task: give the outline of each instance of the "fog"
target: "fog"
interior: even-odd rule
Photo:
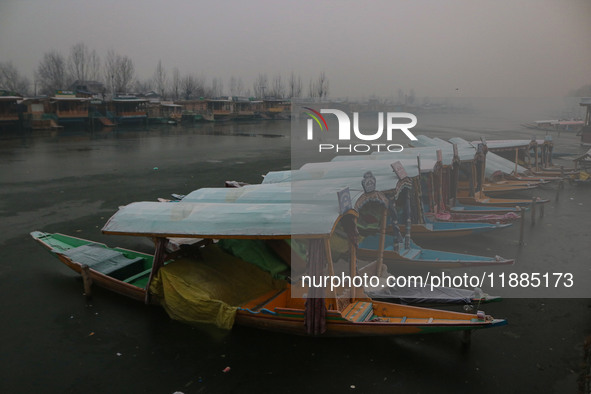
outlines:
[[[67,56],[72,45],[83,42],[103,57],[109,49],[130,57],[135,64],[136,76],[141,79],[151,78],[159,60],[170,71],[177,66],[182,74],[194,73],[207,79],[222,78],[227,89],[231,76],[240,77],[249,89],[259,73],[288,77],[291,72],[301,76],[306,94],[309,80],[324,70],[329,80],[329,97],[360,98],[372,96],[396,97],[399,90],[414,91],[417,97],[562,97],[572,90],[591,83],[591,2],[584,0],[535,0],[465,1],[461,0],[375,1],[299,1],[295,2],[263,0],[239,1],[157,1],[153,0],[97,1],[46,0],[42,1],[1,0],[0,5],[0,62],[10,61],[31,80],[44,52],[56,50]]]

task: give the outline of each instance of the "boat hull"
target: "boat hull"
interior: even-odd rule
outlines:
[[[511,223],[503,224],[479,223],[453,222],[432,222],[434,223],[422,224],[413,224],[411,227],[411,234],[413,239],[436,239],[462,237],[488,232],[494,230],[508,227],[512,225]],[[399,225],[401,233],[406,233],[406,225]]]
[[[344,312],[328,308],[326,315],[326,329],[320,336],[385,336],[471,330],[496,327],[507,324],[506,320],[486,316],[401,305],[364,299],[363,303],[369,305],[372,318],[367,321],[355,321],[344,317]],[[235,317],[235,324],[273,331],[299,335],[308,335],[305,323],[304,299],[291,299],[289,288],[278,293],[268,293],[239,308]],[[103,246],[83,239],[55,234],[62,237],[59,244],[51,241],[52,234],[33,232],[32,237],[46,248],[52,251],[65,264],[77,273],[83,272],[83,265],[64,254],[68,249],[66,241],[72,242],[71,249],[91,244]],[[97,285],[139,301],[145,301],[146,290],[89,268],[84,272],[88,272],[93,281]],[[334,300],[325,300],[328,306],[335,305]],[[295,304],[297,307],[287,307],[282,304]],[[137,252],[129,251],[141,255],[150,256]],[[119,252],[126,249],[116,248]],[[262,305],[259,300],[266,300]],[[264,306],[265,312],[260,310]],[[258,307],[258,311],[252,312]]]

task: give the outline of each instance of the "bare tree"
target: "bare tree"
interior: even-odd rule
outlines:
[[[328,96],[329,86],[328,79],[326,76],[324,71],[322,71],[319,76],[316,82],[315,86],[317,94],[317,98],[318,97],[320,101]]]
[[[148,79],[144,80],[137,80],[134,84],[134,90],[139,93],[146,93],[152,90],[153,90],[153,83],[151,79]]]
[[[129,91],[133,83],[135,76],[135,68],[133,63],[131,59],[125,55],[120,58],[119,66],[120,74],[119,72],[118,86],[121,92],[125,92]]]
[[[314,98],[317,97],[317,91],[316,82],[311,79],[309,80],[308,89],[308,95],[310,98]]]
[[[233,96],[242,96],[244,92],[244,86],[241,78],[232,76],[230,80],[230,94]]]
[[[72,46],[68,60],[68,71],[72,80],[86,81],[99,79],[100,74],[100,59],[95,50],[90,51],[84,43],[80,42]]]
[[[161,59],[159,60],[153,77],[155,86],[157,91],[160,95],[163,100],[166,96],[166,91],[165,91],[167,83],[167,76],[166,71],[162,65]]]
[[[289,79],[288,86],[288,96],[289,98],[300,97],[302,93],[302,82],[300,76],[297,76],[292,72]]]
[[[223,95],[223,82],[221,78],[212,78],[211,92],[211,96],[214,97],[218,97]]]
[[[179,70],[175,67],[173,70],[173,72],[171,84],[171,93],[173,100],[177,100],[180,98],[181,94],[181,78]]]
[[[280,74],[277,74],[273,79],[273,80],[270,93],[272,97],[278,98],[282,98],[285,94],[285,87],[283,83],[282,78]]]
[[[197,89],[197,83],[196,78],[192,75],[187,75],[182,78],[180,83],[181,87],[180,89],[182,96],[184,100],[190,100],[194,95]]]
[[[414,89],[410,89],[409,93],[407,96],[406,103],[411,105],[414,104],[416,97],[415,98],[415,93]]]
[[[207,95],[206,82],[205,76],[201,75],[202,76],[195,77],[196,85],[195,96],[198,97],[204,97]]]
[[[133,84],[135,76],[135,68],[132,61],[129,57],[118,55],[112,49],[108,51],[105,62],[105,76],[107,85],[110,86],[113,94],[120,93],[127,93],[131,88]]]
[[[26,77],[19,75],[17,68],[10,61],[5,63],[0,63],[0,88],[4,89],[20,94],[27,95],[29,92],[30,81]]]
[[[266,90],[268,86],[267,80],[267,75],[265,74],[259,74],[253,85],[253,90],[254,96],[260,98],[264,98],[265,96],[265,90]]]
[[[405,102],[405,97],[404,92],[400,87],[397,92],[398,96],[398,104],[404,104]]]
[[[70,81],[68,80],[65,59],[61,54],[55,51],[51,51],[44,54],[43,58],[37,68],[37,80],[39,83],[41,88],[41,92],[45,94],[52,94],[57,90],[66,88]]]

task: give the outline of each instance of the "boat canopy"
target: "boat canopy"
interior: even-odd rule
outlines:
[[[536,145],[544,145],[544,139],[532,139],[530,140],[487,140],[486,142],[488,149],[493,151],[498,150],[498,151],[503,150],[526,149]],[[473,141],[469,143],[475,147],[481,142],[479,141]]]
[[[473,158],[476,152],[476,147],[469,142],[461,138],[455,137],[447,141],[437,138],[430,138],[423,135],[417,135],[418,141],[414,141],[413,144],[418,143],[422,146],[434,148],[434,147],[443,149],[447,152],[455,143],[457,146],[461,156],[463,154],[468,155],[471,150]],[[500,156],[492,152],[488,152],[486,156],[485,176],[488,178],[492,177],[498,171],[508,175],[512,174],[515,170],[515,163]],[[518,165],[517,170],[518,173],[526,173],[527,169]]]
[[[408,181],[401,181],[391,167],[382,161],[368,161],[362,166],[346,162],[335,162],[307,164],[300,170],[277,173],[273,183],[274,173],[269,173],[265,178],[265,183],[258,185],[248,185],[241,188],[205,188],[193,191],[177,203],[145,202],[133,203],[123,207],[107,222],[102,231],[107,234],[131,235],[161,237],[232,238],[281,238],[300,237],[305,238],[330,237],[336,224],[341,218],[338,193],[348,188],[352,207],[364,194],[361,181],[369,170],[375,178],[376,191],[392,191],[396,195],[405,187],[410,186]],[[416,160],[407,163],[410,177],[418,175],[418,166]],[[434,167],[434,161],[425,160],[424,165]],[[356,215],[352,209],[344,213]]]
[[[161,237],[186,237],[219,239],[224,238],[242,238],[259,239],[288,238],[292,236],[323,237],[329,236],[339,216],[337,196],[335,191],[335,204],[327,206],[319,203],[309,204],[274,203],[263,201],[248,204],[219,202],[215,203],[192,203],[136,202],[120,208],[109,220],[102,229],[103,233],[110,234]],[[299,234],[292,234],[292,216],[300,219],[297,227],[306,231]],[[292,215],[292,209],[299,215]]]
[[[514,173],[516,169],[519,174],[528,173],[528,169],[522,166],[518,165],[516,166],[514,162],[510,160],[504,158],[500,156],[495,153],[489,151],[486,156],[486,160],[485,177],[492,177],[498,171],[499,171],[507,175],[510,175]],[[456,137],[450,139],[450,143],[463,144],[467,145],[471,145],[469,142],[460,138]]]
[[[390,165],[397,161],[402,164],[408,176],[412,178],[419,175],[417,156],[411,156],[401,157],[390,154],[390,156],[381,157],[382,161],[373,155],[357,156],[336,156],[341,159],[329,162],[315,163],[309,163],[303,166],[298,170],[274,171],[267,173],[264,177],[263,184],[277,184],[307,180],[323,180],[330,183],[335,187],[348,187],[352,190],[357,190],[361,191],[360,180],[366,172],[371,171],[376,178],[376,182],[379,191],[386,191],[396,189],[400,180]],[[420,170],[421,174],[435,171],[437,161],[434,157],[426,158],[420,157],[421,165]]]

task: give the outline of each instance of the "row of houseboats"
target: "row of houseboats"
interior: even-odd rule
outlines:
[[[216,121],[262,119],[290,119],[291,104],[290,100],[272,99],[258,100],[238,97],[169,101],[154,101],[148,98],[129,95],[116,96],[109,100],[105,100],[75,91],[57,91],[54,96],[24,97],[0,91],[0,127],[15,129],[47,129],[73,125],[86,125],[92,127],[110,127],[121,124],[176,123],[182,121]]]

